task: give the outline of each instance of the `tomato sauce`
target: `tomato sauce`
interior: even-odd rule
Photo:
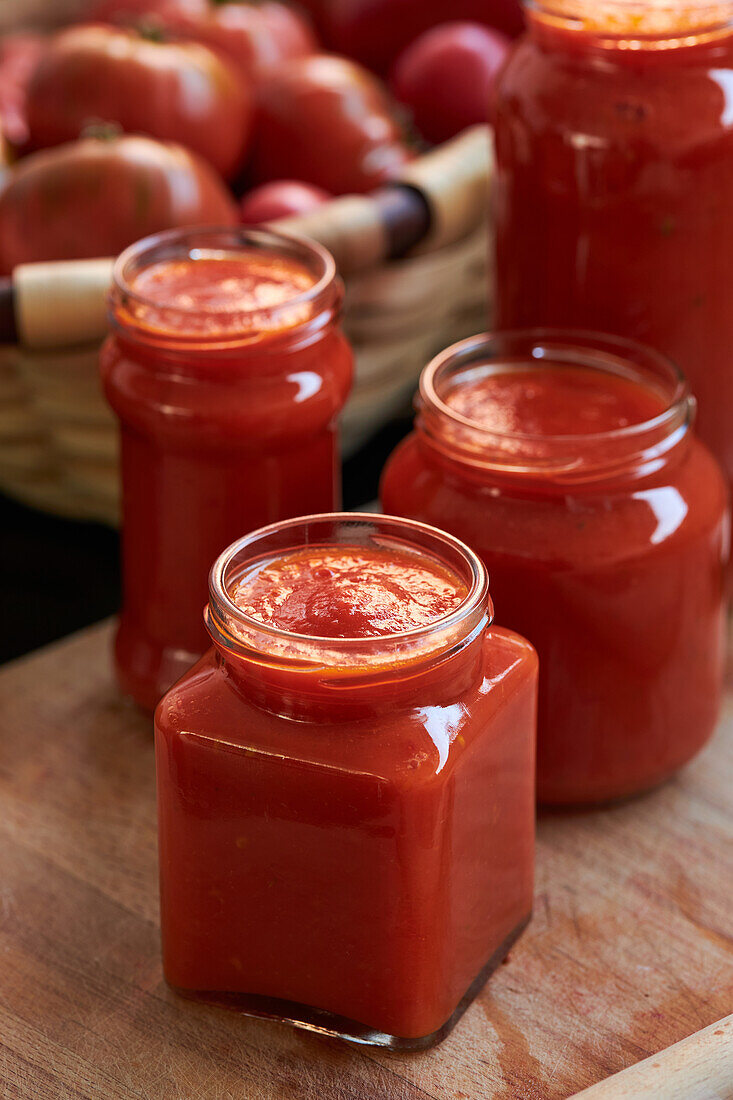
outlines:
[[[684,380],[661,356],[622,340],[552,332],[503,334],[466,341],[441,356],[423,372],[417,429],[389,460],[380,493],[385,510],[443,527],[475,548],[488,567],[500,622],[509,624],[533,642],[541,658],[538,739],[538,796],[544,804],[585,804],[622,798],[658,784],[691,758],[712,734],[719,708],[723,667],[723,567],[728,547],[726,491],[718,466],[690,429],[693,407]]]
[[[733,475],[733,373],[730,369],[733,322],[728,293],[733,280],[733,70],[733,3],[629,3],[624,0],[540,0],[527,8],[528,32],[515,48],[499,84],[495,124],[497,171],[495,194],[497,282],[497,327],[570,326],[633,338],[668,355],[685,371],[699,405],[699,434],[720,461],[730,480]]]
[[[533,872],[534,739],[537,663],[533,647],[510,631],[491,627],[486,571],[472,552],[441,532],[389,517],[336,515],[284,522],[241,540],[224,553],[212,571],[207,621],[215,647],[164,697],[156,714],[163,950],[166,978],[176,989],[309,1028],[380,1045],[421,1048],[446,1034],[530,916]]]
[[[136,318],[155,331],[188,336],[240,337],[247,334],[255,336],[271,331],[278,331],[307,320],[313,310],[310,302],[292,304],[299,296],[312,289],[317,279],[305,264],[289,258],[243,250],[234,255],[198,255],[194,258],[158,261],[140,271],[131,281],[131,291],[142,300],[136,310]],[[273,315],[273,310],[290,304],[290,309]]]
[[[102,353],[102,373],[107,396],[120,420],[123,505],[123,607],[116,644],[117,669],[122,688],[148,709],[209,644],[202,617],[209,569],[219,553],[241,532],[303,511],[333,508],[339,502],[340,486],[337,420],[351,386],[352,354],[338,324],[342,292],[329,255],[319,248],[264,232],[183,230],[142,241],[119,258],[111,304],[112,333]]]
[[[487,363],[454,380],[443,396],[444,403],[455,413],[489,431],[551,439],[557,436],[578,435],[583,436],[613,431],[641,424],[663,413],[666,404],[661,393],[624,376],[608,373],[600,375],[581,367],[556,365],[548,372],[522,363],[514,364],[505,361],[495,368]]]
[[[251,618],[297,634],[343,638],[380,636],[427,625],[455,609],[466,595],[465,587],[456,576],[407,554],[348,546],[303,549],[263,563],[236,584],[231,594],[236,606]]]

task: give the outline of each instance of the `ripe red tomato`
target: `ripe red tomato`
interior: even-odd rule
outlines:
[[[43,36],[29,32],[19,32],[5,35],[0,40],[0,112],[2,116],[2,133],[16,147],[24,146],[29,136],[26,107],[27,86],[33,72],[38,63],[46,45],[46,40]]]
[[[114,255],[141,237],[167,228],[201,224],[235,225],[238,220],[236,203],[217,174],[205,161],[180,146],[161,143],[146,137],[123,135],[107,139],[89,138],[34,153],[15,163],[0,194],[0,272],[8,275],[16,265],[24,262]]]
[[[313,53],[317,48],[317,42],[307,19],[294,8],[278,0],[260,0],[256,3],[213,0],[100,0],[91,8],[91,14],[96,20],[126,25],[140,25],[146,22],[162,27],[181,38],[200,42],[233,61],[248,78],[259,75],[286,59]]]
[[[225,178],[234,175],[241,165],[251,126],[253,105],[251,93],[235,69],[201,44],[153,41],[131,30],[84,24],[58,32],[42,57],[28,86],[28,119],[33,147],[45,147],[77,138],[90,121],[116,122],[126,132],[145,133],[158,139],[180,142],[206,158]]]
[[[337,195],[352,192],[367,192],[395,175],[410,156],[391,110],[391,103],[381,83],[363,68],[343,58],[326,55],[313,55],[282,64],[262,85],[259,91],[253,162],[254,177],[261,181],[285,178],[299,179]]]
[[[293,215],[307,213],[328,201],[332,196],[323,189],[299,181],[279,180],[262,184],[244,195],[240,204],[240,219],[243,224],[252,225],[266,222]]]
[[[496,79],[510,48],[510,41],[505,35],[475,23],[455,22],[440,25],[421,35],[400,55],[393,70],[391,84],[397,99],[411,110],[417,130],[429,141],[437,143],[447,140],[471,125],[486,122],[492,117]]]
[[[379,0],[329,0],[324,22],[324,30],[329,47],[356,59],[378,72],[387,73],[398,55],[421,33],[449,19],[476,22],[492,27],[510,36],[518,35],[524,27],[520,0],[449,0]]]
[[[283,61],[312,54],[319,48],[310,24],[296,10],[277,0],[262,0],[258,5],[238,2],[219,3],[207,1],[203,5],[204,11],[198,16],[178,13],[170,23],[186,34],[227,56],[247,75],[258,78]]]

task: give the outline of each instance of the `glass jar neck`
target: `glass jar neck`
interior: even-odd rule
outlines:
[[[339,321],[344,292],[331,255],[316,243],[265,230],[205,228],[174,230],[148,237],[125,250],[115,263],[109,306],[110,328],[129,356],[155,369],[171,368],[181,373],[210,374],[220,370],[228,372],[251,360],[276,362],[278,357],[314,343]],[[181,298],[180,287],[166,300],[165,266],[187,265],[192,272],[202,259],[241,263],[253,260],[266,272],[267,264],[294,263],[308,285],[285,299],[268,301],[266,285],[259,301],[232,296],[218,305],[206,301],[206,294],[188,301]],[[154,296],[139,284],[140,277],[152,269],[164,271]],[[216,262],[209,269],[216,278]]]
[[[421,376],[416,419],[417,435],[434,456],[469,481],[521,491],[554,493],[616,486],[654,476],[683,452],[688,441],[696,407],[684,377],[669,360],[648,348],[620,338],[562,330],[530,330],[481,335],[453,346],[430,363]],[[586,434],[543,435],[493,429],[458,414],[444,399],[475,368],[501,369],[508,364],[525,366],[540,371],[560,367],[579,368],[635,382],[663,397],[664,409],[651,419],[609,431]]]
[[[681,48],[693,48],[695,52],[711,47],[716,48],[733,33],[733,0],[718,3],[713,0],[526,0],[529,32],[547,46],[572,50],[588,49],[612,52],[616,58],[624,54],[633,57],[661,56]]]
[[[474,553],[453,538],[425,525],[391,517],[350,513],[335,513],[278,523],[239,540],[222,555],[211,571],[206,623],[225,670],[251,703],[278,716],[304,721],[335,721],[373,717],[414,707],[452,704],[480,675],[484,634],[493,617],[485,568]],[[390,635],[361,638],[327,638],[293,634],[247,617],[229,595],[237,580],[260,559],[322,544],[375,547],[426,555],[457,573],[468,593],[456,611],[428,626]]]

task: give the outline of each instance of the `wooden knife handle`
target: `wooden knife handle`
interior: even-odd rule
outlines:
[[[307,214],[273,223],[278,228],[314,238],[331,251],[342,274],[351,274],[413,249],[431,251],[462,239],[488,218],[490,182],[493,175],[493,147],[490,127],[475,126],[409,163],[394,181],[368,196],[351,195],[337,198]]]
[[[20,343],[31,348],[41,348],[82,344],[101,338],[106,332],[107,297],[111,283],[113,259],[105,259],[41,262],[19,265],[13,272],[16,329]]]
[[[570,1100],[733,1100],[733,1014],[609,1078],[578,1093]]]
[[[420,246],[420,250],[434,250],[459,240],[476,228],[484,218],[488,220],[491,182],[494,174],[494,161],[492,131],[488,126],[474,126],[410,163],[399,176],[399,181],[415,188],[426,200],[430,213],[429,230]]]

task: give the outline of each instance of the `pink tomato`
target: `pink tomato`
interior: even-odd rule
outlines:
[[[243,196],[240,207],[240,219],[243,224],[249,225],[267,222],[288,216],[307,213],[333,198],[328,192],[321,188],[298,181],[284,180],[276,180],[260,185]]]
[[[392,88],[398,100],[411,110],[416,128],[426,139],[434,143],[445,141],[470,125],[488,122],[492,116],[496,79],[508,52],[510,41],[505,35],[476,23],[455,22],[440,25],[419,36],[398,58],[391,77]]]

